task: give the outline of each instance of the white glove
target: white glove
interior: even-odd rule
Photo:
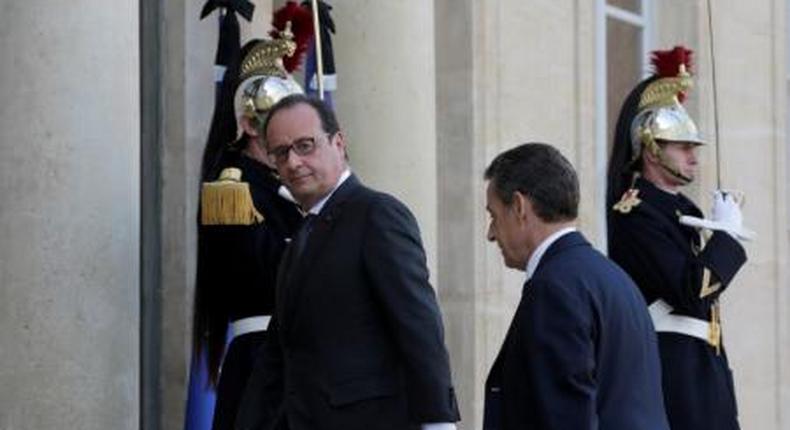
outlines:
[[[743,216],[738,202],[737,202],[733,193],[725,192],[717,189],[713,194],[712,220],[720,226],[716,229],[729,233],[732,237],[737,238],[738,234],[741,230],[743,226]]]
[[[744,241],[749,241],[754,239],[757,235],[752,231],[743,226],[743,217],[740,207],[740,203],[743,199],[743,193],[717,190],[713,194],[712,220],[684,215],[680,217],[680,223],[684,225],[712,230],[717,230],[726,232],[733,238]]]

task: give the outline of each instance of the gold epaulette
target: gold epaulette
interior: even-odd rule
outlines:
[[[639,190],[634,188],[626,190],[625,192],[617,203],[612,206],[614,210],[623,214],[627,214],[631,212],[633,208],[637,206],[641,203],[641,199],[638,198]]]
[[[248,183],[241,181],[242,171],[237,168],[227,168],[222,170],[217,181],[203,183],[201,193],[201,225],[250,225],[262,222],[265,217],[255,208]]]

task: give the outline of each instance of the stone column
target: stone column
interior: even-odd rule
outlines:
[[[339,89],[335,97],[339,119],[347,134],[352,168],[368,185],[393,194],[402,199],[414,213],[419,222],[434,282],[436,281],[437,203],[434,46],[433,39],[433,3],[424,1],[386,2],[363,0],[331,2],[337,27],[335,49]]]
[[[521,294],[523,273],[505,269],[499,250],[485,239],[488,217],[485,211],[485,183],[482,177],[485,166],[500,152],[523,142],[542,141],[556,146],[576,165],[582,187],[581,227],[592,241],[596,239],[596,188],[595,163],[593,79],[594,52],[593,7],[589,1],[564,2],[542,1],[526,3],[518,1],[440,0],[435,2],[435,24],[437,103],[438,250],[439,288],[447,325],[448,341],[463,419],[460,427],[464,429],[480,428],[483,419],[484,381],[505,334]]]
[[[481,257],[483,240],[480,221],[483,217],[479,148],[475,133],[478,129],[475,114],[479,109],[474,102],[477,93],[474,86],[475,56],[474,0],[442,0],[435,2],[435,26],[437,107],[437,172],[439,193],[438,214],[438,276],[441,281],[440,297],[446,323],[447,341],[450,353],[455,386],[462,417],[463,428],[479,427],[480,420],[477,405],[482,396],[481,377],[485,373],[484,362],[479,355],[480,334],[476,311],[479,307],[475,300],[480,271],[477,259]]]
[[[35,0],[3,3],[0,19],[0,199],[0,365],[0,429],[78,428],[83,429],[138,429],[139,398],[139,155],[140,141],[138,1],[83,0],[56,2]]]

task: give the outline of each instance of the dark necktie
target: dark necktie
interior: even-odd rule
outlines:
[[[317,216],[313,214],[306,214],[302,220],[302,224],[288,247],[282,261],[278,278],[278,295],[276,301],[278,302],[282,301],[284,309],[291,309],[287,303],[292,302],[295,294],[293,284],[295,276],[310,233],[314,225],[314,221]],[[278,313],[282,326],[287,325],[288,316],[288,312],[284,310],[280,311],[278,309]]]
[[[315,214],[309,213],[304,218],[301,226],[294,239],[293,246],[294,246],[293,259],[293,263],[297,263],[301,258],[304,251],[307,240],[317,217]]]

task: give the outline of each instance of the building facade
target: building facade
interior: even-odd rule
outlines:
[[[412,0],[408,1],[330,0],[338,30],[334,41],[339,89],[335,96],[339,118],[347,133],[353,170],[368,184],[403,198],[418,218],[445,319],[447,339],[465,430],[481,427],[483,383],[520,295],[523,274],[505,269],[495,246],[486,242],[483,169],[496,153],[525,141],[541,141],[557,146],[578,168],[582,189],[580,229],[601,249],[605,249],[605,171],[612,126],[622,97],[646,72],[648,51],[683,44],[696,51],[696,85],[687,104],[704,134],[714,140],[714,123],[710,15],[713,27],[722,186],[746,192],[745,221],[759,236],[746,246],[750,258],[723,301],[724,329],[735,378],[743,429],[790,429],[790,286],[786,267],[788,260],[788,53],[787,0],[715,1],[711,12],[705,0]],[[188,369],[192,299],[195,270],[195,227],[200,160],[213,106],[213,58],[217,35],[216,15],[198,21],[202,2],[145,0],[112,2],[85,0],[60,3],[4,1],[0,14],[0,290],[0,408],[0,429],[80,428],[85,429],[177,429],[182,427]],[[701,179],[687,192],[707,209],[718,172],[714,144],[701,151]],[[270,13],[281,1],[257,0],[254,23],[242,22],[243,38],[265,34]]]

